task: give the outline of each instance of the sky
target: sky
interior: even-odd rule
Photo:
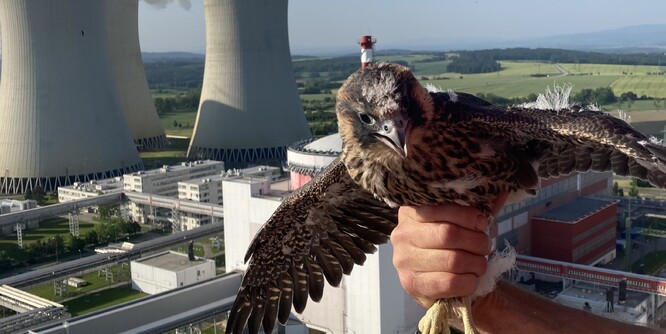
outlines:
[[[444,45],[449,42],[507,40],[567,34],[592,32],[645,24],[666,24],[666,1],[659,0],[434,0],[290,0],[289,5],[289,35],[292,54],[310,54],[325,50],[357,50],[360,35],[371,34],[379,41],[377,47],[392,48],[416,48],[420,45]],[[139,7],[139,26],[141,46],[144,52],[182,51],[205,53],[205,33],[203,7],[203,0],[142,0]],[[161,3],[160,7],[146,2]]]

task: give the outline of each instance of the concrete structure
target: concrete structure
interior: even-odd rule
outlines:
[[[70,316],[63,305],[51,301],[7,285],[0,285],[0,307],[10,309],[18,314],[4,317],[4,311],[3,316],[0,320],[0,333],[25,333],[28,329],[69,318]]]
[[[223,333],[225,329],[226,314],[233,303],[241,281],[241,275],[237,273],[229,273],[195,285],[181,288],[158,295],[146,297],[102,310],[97,312],[36,329],[35,333],[64,334],[86,334],[100,332],[100,328],[109,333],[123,333],[128,334],[149,333],[184,332],[189,333],[208,332]],[[307,329],[300,323],[292,317],[287,321],[287,327],[278,332],[286,334],[304,334],[308,333]],[[210,328],[212,324],[216,329]]]
[[[141,53],[138,34],[138,0],[105,0],[106,8],[105,13],[111,63],[117,91],[120,97],[121,107],[128,125],[133,140],[139,150],[151,150],[165,147],[167,143],[165,132],[161,124],[150,93],[145,74]]]
[[[123,176],[124,182],[124,191],[160,195],[174,198],[178,196],[178,182],[194,179],[200,179],[215,175],[221,174],[224,170],[224,162],[207,160],[205,161],[196,161],[174,166],[164,166],[158,169],[137,172]],[[155,213],[150,212],[151,207],[133,202],[130,202],[130,215],[133,220],[141,223],[145,223],[149,215],[155,216]]]
[[[505,241],[513,245],[520,254],[532,255],[536,247],[532,231],[531,218],[549,210],[565,204],[579,197],[609,196],[612,185],[612,172],[606,172],[602,173],[591,172],[587,173],[575,173],[557,178],[541,180],[537,196],[527,199],[519,203],[504,206],[497,218],[497,231],[493,233],[497,245],[504,245]],[[602,224],[605,220],[604,215],[593,218],[596,223]],[[594,262],[599,259],[590,259],[589,263]]]
[[[58,202],[62,203],[63,202],[74,201],[86,198],[95,197],[106,194],[115,193],[121,193],[124,189],[123,177],[114,177],[114,178],[99,180],[93,180],[84,183],[76,182],[69,186],[58,187]]]
[[[519,255],[516,262],[517,271],[515,279],[529,286],[534,285],[534,290],[540,290],[537,286],[541,283],[541,293],[545,287],[550,290],[549,297],[554,298],[556,302],[576,308],[581,308],[587,301],[591,306],[590,312],[629,323],[646,326],[658,323],[661,312],[663,315],[663,306],[666,302],[666,279],[657,277],[601,268],[594,266],[584,265]],[[619,294],[615,293],[612,302],[613,307],[609,310],[606,293],[609,289],[613,288],[617,291],[621,281],[625,281],[627,292],[625,302],[620,302]]]
[[[532,233],[533,256],[574,263],[593,265],[599,262],[607,263],[615,258],[616,231],[617,221],[617,203],[612,201],[583,197],[579,197],[567,203],[532,217],[531,221]]]
[[[124,191],[144,193],[166,196],[176,197],[178,193],[178,182],[191,179],[204,177],[222,173],[224,170],[224,163],[220,161],[205,160],[205,161],[184,162],[179,165],[170,166],[166,165],[161,168],[127,174],[123,175],[124,183]]]
[[[0,27],[2,31],[2,76],[0,82],[0,118],[2,126],[0,133],[0,193],[23,193],[39,184],[46,191],[55,190],[58,186],[117,176],[143,168],[123,115],[111,64],[105,16],[106,1],[65,0],[56,2],[33,0],[9,0],[0,2]]]
[[[37,208],[37,202],[34,200],[12,200],[9,199],[5,200],[0,200],[0,214],[4,214],[21,211],[31,209]]]
[[[306,140],[298,142],[290,146],[287,152],[287,157],[288,167],[290,171],[291,185],[292,189],[299,188],[311,180],[316,174],[320,172],[340,155],[342,146],[341,136],[337,133],[314,140]]]
[[[187,156],[192,159],[212,159],[224,161],[228,167],[243,167],[250,163],[286,160],[286,147],[297,141],[311,137],[294,81],[289,47],[287,23],[287,0],[205,0],[204,5],[206,28],[206,54],[204,79],[195,128]]]
[[[364,265],[355,267],[351,276],[343,278],[340,289],[325,285],[324,296],[320,303],[315,303],[310,300],[304,313],[296,316],[310,328],[330,333],[414,333],[418,321],[426,311],[416,304],[401,288],[397,274],[392,264],[392,252],[391,245],[381,245],[377,253],[368,257]],[[245,269],[243,257],[252,238],[288,194],[289,185],[287,181],[272,184],[264,179],[243,177],[223,181],[223,195],[225,203],[225,260],[227,272]]]
[[[130,264],[132,288],[136,290],[150,294],[154,294],[193,284],[215,277],[215,260],[201,259],[189,260],[187,254],[168,251],[134,261]]]

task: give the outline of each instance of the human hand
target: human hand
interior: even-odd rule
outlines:
[[[491,242],[486,232],[489,222],[489,217],[483,216],[479,210],[454,204],[447,204],[434,207],[401,207],[399,211],[399,223],[390,236],[394,248],[393,263],[397,270],[402,287],[423,307],[429,308],[436,299],[466,296],[471,295],[476,289],[479,277],[485,273],[487,266],[486,256],[491,253]],[[493,214],[497,213],[506,200],[506,194],[502,194],[493,204]]]

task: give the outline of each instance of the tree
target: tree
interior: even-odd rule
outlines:
[[[99,237],[97,232],[93,230],[92,230],[86,235],[85,242],[88,245],[97,245],[99,242]]]
[[[114,207],[110,205],[100,205],[98,208],[98,213],[101,220],[105,220],[109,218],[113,213],[114,211]]]
[[[130,227],[128,230],[129,232],[127,233],[133,234],[140,233],[141,231],[141,225],[137,222],[131,222],[132,223],[129,223]]]
[[[32,193],[32,199],[34,199],[40,205],[46,204],[45,203],[45,197],[46,195],[43,189],[40,185],[38,185],[33,188]]]
[[[628,194],[631,197],[638,197],[639,193],[637,186],[637,184],[636,179],[633,179],[630,184],[630,188]]]
[[[69,252],[74,253],[79,252],[77,251],[82,250],[85,246],[86,241],[76,236],[69,234],[66,239],[65,242],[65,247]]]

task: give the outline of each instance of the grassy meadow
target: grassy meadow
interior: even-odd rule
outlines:
[[[543,93],[546,88],[566,84],[573,85],[573,95],[584,89],[594,89],[602,87],[610,87],[616,96],[631,91],[639,96],[646,95],[657,100],[640,100],[601,106],[604,110],[614,111],[620,109],[630,113],[635,126],[649,134],[659,134],[666,124],[666,100],[659,101],[666,98],[666,75],[656,74],[666,70],[664,66],[619,65],[599,64],[576,64],[572,63],[552,64],[534,61],[500,61],[502,68],[499,72],[475,74],[465,74],[446,72],[449,60],[424,61],[432,58],[431,54],[412,54],[408,55],[376,56],[377,61],[405,61],[412,67],[415,75],[424,83],[429,83],[441,89],[450,89],[475,94],[492,94],[508,98],[524,98],[530,95]],[[191,137],[196,119],[196,112],[172,113],[161,116],[161,121],[168,135]],[[333,89],[330,94],[302,94],[300,99],[316,101],[327,97],[334,98],[337,90]],[[175,94],[171,91],[164,91],[160,93],[154,92],[154,97]],[[326,72],[320,75],[325,78]],[[641,115],[634,115],[639,111]]]

